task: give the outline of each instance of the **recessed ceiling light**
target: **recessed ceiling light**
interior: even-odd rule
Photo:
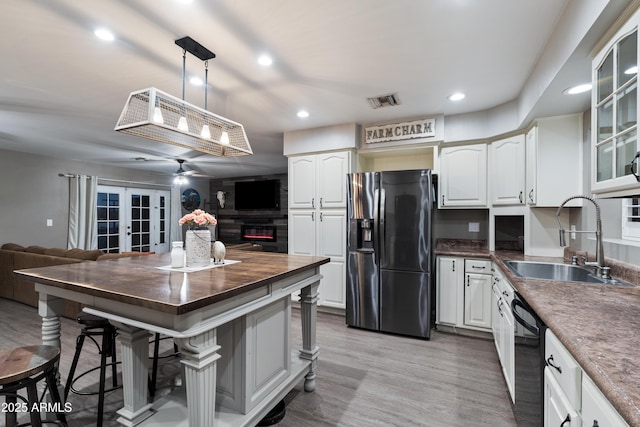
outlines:
[[[194,76],[189,79],[190,83],[195,86],[201,86],[203,85],[203,81],[200,77]]]
[[[258,63],[262,66],[271,66],[273,62],[272,58],[269,56],[265,54],[266,55],[261,55],[258,59]]]
[[[592,87],[592,83],[585,83],[587,84],[582,84],[574,86],[565,90],[564,93],[566,94],[573,95],[582,93],[590,91]]]
[[[300,118],[305,118],[309,117],[309,113],[308,112],[304,110],[300,110],[299,112],[298,110],[297,116]]]
[[[189,4],[193,2],[193,0],[176,0],[180,3],[185,4]]]
[[[448,99],[452,101],[457,101],[461,100],[465,98],[465,94],[463,93],[457,92],[459,93],[455,93],[449,96]]]
[[[97,28],[94,32],[95,35],[102,40],[107,41],[113,41],[115,38],[112,32],[109,30],[105,28]]]

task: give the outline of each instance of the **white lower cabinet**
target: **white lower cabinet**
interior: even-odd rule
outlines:
[[[464,267],[464,259],[452,257],[445,257],[441,256],[437,258],[437,264],[436,269],[437,273],[436,309],[437,323],[454,326],[458,323],[457,314],[458,297],[459,283],[463,281]]]
[[[562,389],[551,373],[550,368],[546,366],[544,378],[544,427],[578,427],[582,426],[580,414],[571,404],[566,397]]]
[[[494,266],[493,270],[492,301],[492,330],[495,344],[504,377],[512,402],[515,402],[515,346],[514,319],[510,305],[513,297],[513,289],[511,285],[502,275],[498,269]]]
[[[467,326],[491,330],[491,296],[492,298],[491,283],[492,278],[491,271],[492,263],[488,260],[481,260],[465,259],[465,276],[464,299],[464,324]]]
[[[583,373],[582,380],[582,427],[628,427],[628,425],[622,418],[615,409],[587,375]]]
[[[624,420],[564,347],[550,329],[546,329],[545,356],[546,365],[545,369],[544,414],[544,427],[624,427],[628,425]]]
[[[322,277],[319,288],[319,305],[342,309],[346,308],[346,209],[326,209],[319,212],[314,210],[295,209],[289,212],[289,254],[320,256],[330,257],[330,262],[320,267]]]
[[[491,283],[491,260],[466,259],[461,257],[452,257],[438,256],[436,267],[436,323],[460,328],[485,331],[491,331],[491,312],[492,308],[491,301],[492,296]]]

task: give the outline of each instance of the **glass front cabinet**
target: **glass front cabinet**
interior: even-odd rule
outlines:
[[[638,157],[639,147],[637,134],[638,112],[637,81],[638,39],[638,22],[640,22],[640,11],[638,10],[593,59],[592,121],[592,192],[600,197],[618,197],[638,194],[640,190],[640,166]]]

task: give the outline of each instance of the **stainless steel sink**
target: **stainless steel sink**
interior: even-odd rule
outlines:
[[[539,279],[568,282],[580,282],[606,284],[628,286],[633,286],[625,282],[615,279],[604,279],[594,274],[592,269],[584,266],[556,263],[509,260],[504,263],[518,277]]]

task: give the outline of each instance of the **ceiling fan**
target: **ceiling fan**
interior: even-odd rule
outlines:
[[[174,184],[185,184],[189,183],[187,177],[192,175],[196,172],[193,170],[188,170],[188,171],[183,168],[183,165],[185,161],[184,159],[177,159],[175,160],[179,163],[179,167],[177,171],[173,173],[174,177]]]

